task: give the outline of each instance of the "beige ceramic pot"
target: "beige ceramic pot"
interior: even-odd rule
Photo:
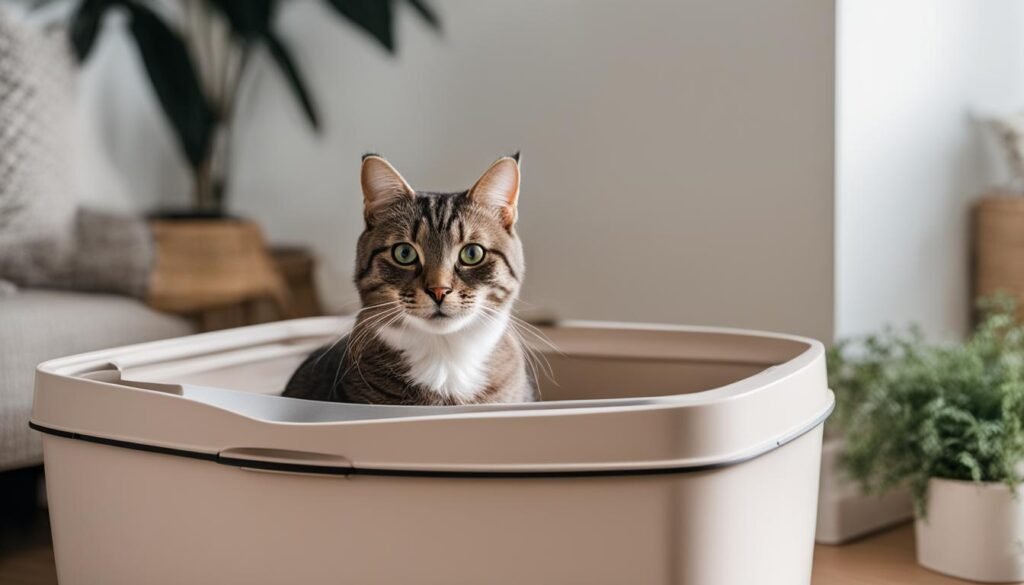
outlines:
[[[917,558],[919,563],[929,569],[956,577],[982,582],[1003,583],[1024,581],[1024,499],[1014,495],[1006,485],[999,483],[982,483],[932,478],[929,483],[926,517],[916,521]]]

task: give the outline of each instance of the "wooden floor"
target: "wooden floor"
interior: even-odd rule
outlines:
[[[845,546],[816,545],[812,585],[962,585],[967,582],[942,576],[922,568],[914,562],[912,526],[908,524]],[[36,527],[21,535],[26,539],[21,545],[6,550],[0,549],[0,585],[53,585],[57,583],[46,518],[42,515],[37,518]]]
[[[0,549],[0,585],[57,585],[57,580],[53,552],[50,540],[48,521],[44,512],[33,522],[33,526],[15,530],[8,526],[5,532],[5,546]],[[11,542],[15,539],[20,539],[20,542]]]
[[[908,523],[863,539],[840,546],[816,545],[815,550],[812,585],[963,585],[970,582],[938,574],[916,564],[913,523]]]
[[[52,585],[57,583],[47,512],[37,505],[40,485],[41,468],[30,468],[0,473],[0,585]]]

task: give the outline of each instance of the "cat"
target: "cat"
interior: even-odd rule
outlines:
[[[350,333],[334,344],[319,348],[306,358],[289,380],[283,396],[306,399],[369,404],[448,405],[525,402],[536,400],[536,379],[528,374],[527,357],[516,336],[511,311],[526,273],[522,245],[515,229],[520,183],[520,158],[518,153],[496,160],[468,191],[452,193],[416,192],[386,159],[371,153],[362,158],[361,181],[364,203],[364,230],[358,240],[354,281],[363,304]]]

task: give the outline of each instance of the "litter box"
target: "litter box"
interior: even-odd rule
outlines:
[[[48,496],[58,574],[61,585],[185,584],[588,584],[806,585],[810,583],[823,423],[835,403],[826,382],[823,346],[816,341],[791,336],[710,328],[567,322],[544,330],[563,353],[547,353],[557,384],[542,380],[542,403],[457,407],[372,406],[304,401],[276,396],[304,355],[352,326],[351,318],[312,318],[227,330],[50,360],[38,367],[31,426],[43,434]]]

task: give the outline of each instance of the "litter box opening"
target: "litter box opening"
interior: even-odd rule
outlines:
[[[633,399],[689,394],[715,389],[752,377],[768,369],[791,360],[810,349],[810,344],[800,339],[751,333],[662,326],[617,326],[605,323],[566,322],[540,329],[557,350],[540,341],[531,345],[544,363],[536,364],[542,401],[563,401]],[[329,319],[335,326],[321,329],[320,335],[297,335],[205,354],[122,367],[122,380],[145,383],[170,383],[218,388],[260,394],[279,395],[293,372],[307,355],[316,348],[337,339],[336,331],[344,331],[351,323],[346,320]]]

